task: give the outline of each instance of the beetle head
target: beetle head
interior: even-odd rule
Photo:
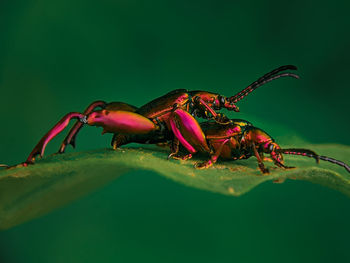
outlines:
[[[227,98],[216,93],[214,93],[203,91],[194,91],[190,94],[195,98],[199,98],[205,102],[208,106],[215,110],[219,110],[223,108],[234,111],[239,112],[239,108],[229,99],[231,98]],[[198,103],[195,100],[194,103]]]
[[[216,101],[215,102],[219,106],[217,106],[214,104],[215,109],[217,107],[219,109],[224,108],[228,110],[238,112],[240,111],[238,107],[235,105],[233,101],[232,101],[228,98],[219,95]]]

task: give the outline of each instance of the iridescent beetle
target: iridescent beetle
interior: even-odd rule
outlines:
[[[195,164],[195,167],[201,169],[210,167],[216,162],[218,158],[229,159],[234,160],[247,159],[253,156],[257,158],[259,168],[262,173],[269,173],[269,170],[263,165],[264,153],[269,154],[275,165],[281,168],[286,169],[295,168],[286,166],[285,167],[282,154],[299,155],[314,158],[318,164],[319,160],[328,161],[343,167],[350,173],[350,166],[338,160],[328,157],[319,155],[312,151],[307,149],[295,148],[282,149],[274,140],[273,138],[261,129],[253,126],[252,124],[247,121],[238,119],[232,119],[228,124],[221,124],[210,121],[201,123],[201,127],[205,135],[206,141],[210,150],[206,152],[210,155],[210,159],[204,162]],[[193,145],[191,146],[196,149],[196,152],[203,152],[203,146]],[[179,159],[188,159],[192,157],[191,153],[180,156],[179,154]]]
[[[75,139],[77,134],[84,124],[103,127],[103,133],[111,133],[115,134],[112,141],[113,148],[116,148],[123,144],[128,143],[127,136],[132,135],[142,136],[142,141],[146,139],[153,143],[152,138],[157,138],[175,135],[173,140],[175,145],[181,144],[192,153],[195,149],[190,144],[200,145],[205,147],[201,150],[210,151],[205,142],[205,137],[201,128],[195,117],[201,117],[207,119],[211,119],[218,123],[222,124],[227,123],[228,119],[222,114],[215,111],[224,108],[238,112],[239,110],[235,104],[255,89],[271,81],[281,77],[287,77],[300,78],[295,74],[281,71],[292,70],[298,69],[292,65],[287,65],[278,68],[266,74],[234,96],[228,98],[215,93],[203,91],[189,91],[182,89],[173,91],[146,104],[139,108],[133,106],[125,103],[117,102],[107,103],[103,101],[97,101],[90,104],[84,113],[72,112],[64,116],[39,142],[34,148],[23,165],[32,164],[37,155],[43,156],[47,143],[63,130],[68,124],[71,119],[78,119],[78,122],[72,128],[60,147],[59,152],[63,153],[68,143],[75,147]],[[178,127],[179,123],[182,127],[181,132]],[[95,110],[98,108],[102,108],[102,110]],[[173,151],[176,152],[175,146]]]

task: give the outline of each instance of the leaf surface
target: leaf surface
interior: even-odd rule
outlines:
[[[298,167],[290,170],[284,170],[274,167],[272,163],[264,162],[270,170],[270,175],[262,175],[258,169],[256,159],[252,157],[248,160],[232,161],[220,161],[211,168],[203,170],[197,170],[193,168],[194,163],[201,160],[196,158],[192,160],[182,161],[166,159],[167,151],[159,148],[124,148],[116,151],[108,149],[49,156],[28,167],[22,167],[6,170],[0,170],[0,229],[6,229],[42,215],[74,200],[94,190],[126,173],[131,171],[148,170],[187,186],[227,195],[238,196],[244,194],[265,181],[283,182],[287,179],[303,180],[329,187],[350,196],[350,174],[342,167],[326,162],[321,161],[318,166],[313,159],[300,156],[285,156],[285,165]],[[327,145],[304,145],[303,148],[313,149],[319,154],[329,156],[346,162],[350,156],[350,146],[329,144]]]

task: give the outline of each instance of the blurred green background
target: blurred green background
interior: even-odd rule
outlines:
[[[278,139],[287,131],[312,143],[336,143],[350,145],[349,117],[350,23],[349,12],[350,4],[346,1],[294,1],[288,3],[274,0],[252,1],[189,0],[165,1],[115,0],[87,1],[1,0],[0,5],[0,80],[1,102],[0,157],[1,163],[14,164],[24,160],[43,134],[68,111],[81,111],[93,100],[123,101],[139,106],[173,89],[180,88],[214,91],[227,96],[233,95],[265,73],[281,65],[292,64],[299,66],[300,80],[281,79],[258,89],[239,104],[242,113],[229,116],[249,119]],[[350,260],[348,249],[350,230],[350,200],[339,193],[310,183],[290,182],[281,185],[265,184],[242,197],[234,198],[188,188],[174,183],[151,173],[140,171],[123,177],[102,189],[66,207],[41,218],[0,233],[0,262],[234,262],[346,262]],[[110,135],[100,136],[101,129],[88,127],[78,135],[77,151],[109,146]],[[57,151],[62,135],[47,146],[47,154]]]

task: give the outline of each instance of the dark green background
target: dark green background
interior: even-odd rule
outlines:
[[[2,163],[14,164],[24,160],[40,138],[61,116],[70,111],[81,111],[92,101],[98,99],[124,101],[138,106],[171,90],[178,88],[210,90],[229,96],[234,94],[271,69],[284,64],[296,64],[299,68],[300,80],[282,79],[261,88],[239,103],[242,113],[229,116],[252,120],[277,138],[290,129],[290,134],[297,135],[312,143],[339,143],[349,145],[349,107],[350,33],[349,4],[345,1],[214,1],[143,1],[135,0],[67,1],[11,1],[1,0],[0,5],[0,82],[1,100],[0,159]],[[345,262],[350,260],[348,249],[350,230],[350,200],[339,193],[309,183],[289,182],[281,185],[265,184],[242,197],[234,198],[188,188],[149,173],[141,171],[123,177],[101,190],[66,207],[39,219],[0,233],[0,262],[142,262]],[[110,135],[100,136],[101,129],[85,128],[77,140],[78,150],[106,147],[109,143]],[[47,154],[56,151],[63,136],[49,144]]]

